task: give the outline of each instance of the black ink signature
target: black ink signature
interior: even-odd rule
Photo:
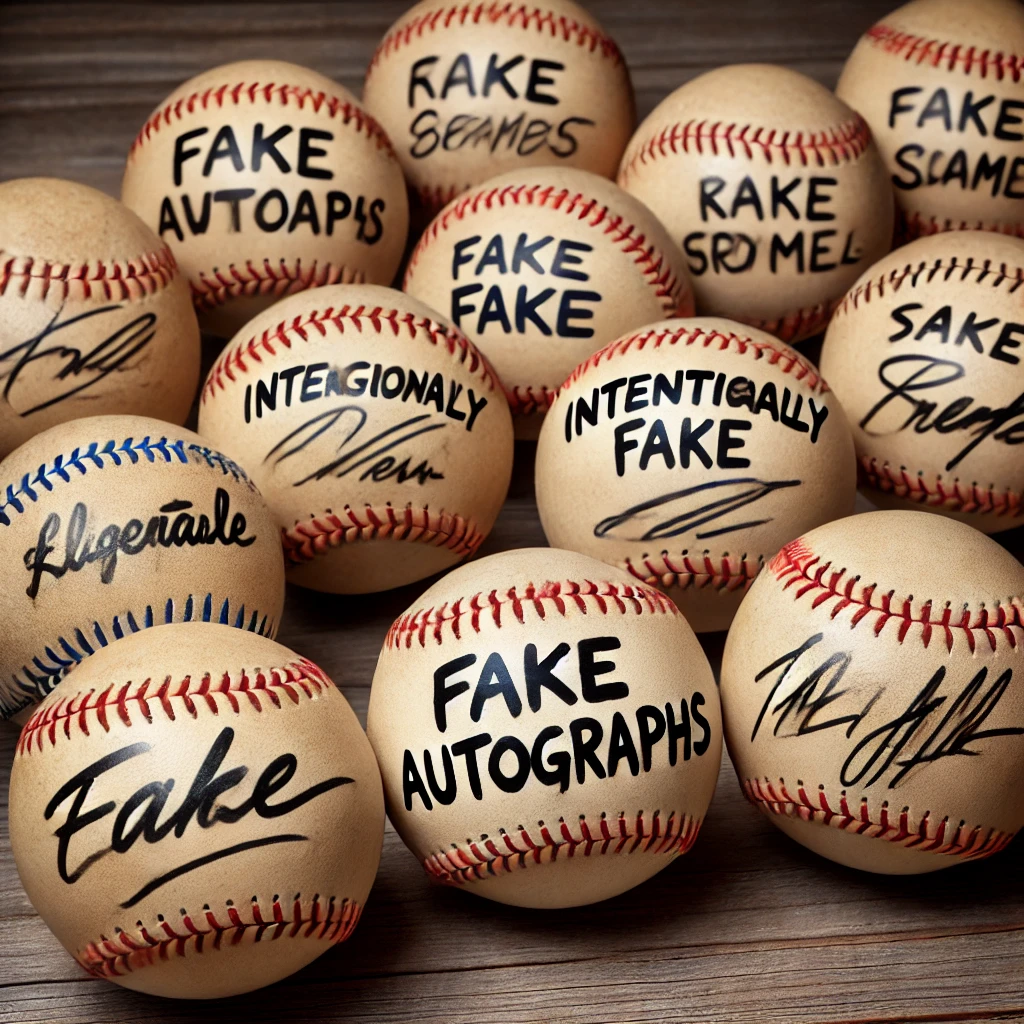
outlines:
[[[625,540],[644,541],[675,537],[722,518],[744,507],[760,501],[777,490],[801,485],[801,480],[763,481],[753,478],[733,478],[689,487],[643,502],[599,522],[594,529],[595,537],[618,536]],[[642,528],[642,523],[652,517],[647,514],[655,510],[663,512],[666,506],[677,502],[688,504],[683,500],[708,491],[722,488],[739,489],[725,497],[679,511],[674,515],[651,526],[638,536],[631,535]],[[752,528],[772,521],[771,517],[740,522],[694,533],[697,539],[706,539],[738,530]],[[625,535],[614,532],[627,525],[631,530]]]
[[[10,403],[11,393],[21,375],[31,364],[45,360],[57,360],[57,368],[51,377],[54,382],[67,382],[69,386],[36,405],[19,414],[27,416],[45,409],[94,386],[124,365],[147,346],[156,333],[157,315],[151,312],[144,313],[119,327],[97,344],[84,350],[57,339],[53,336],[88,319],[121,310],[123,306],[109,305],[81,313],[59,323],[63,307],[56,312],[48,324],[39,334],[0,353],[0,379],[6,377],[3,390],[3,398]]]
[[[359,477],[360,481],[371,479],[376,482],[394,479],[401,484],[413,479],[421,485],[428,481],[444,479],[444,473],[437,471],[426,458],[411,466],[414,455],[388,454],[419,436],[445,428],[445,423],[434,422],[429,414],[416,415],[388,428],[350,448],[349,444],[360,434],[367,420],[366,410],[357,405],[342,405],[316,415],[295,429],[269,450],[263,461],[273,460],[275,466],[296,455],[326,434],[331,444],[342,434],[340,441],[333,450],[334,458],[295,481],[293,487],[330,476],[341,478],[365,466]]]
[[[983,728],[1013,680],[1013,670],[1008,668],[989,682],[989,667],[981,667],[957,693],[941,693],[948,669],[941,665],[901,712],[859,736],[843,763],[839,778],[844,786],[871,786],[885,778],[888,789],[895,789],[912,770],[948,757],[981,755],[977,743],[998,737],[1024,735],[1024,727]],[[829,729],[842,729],[847,739],[854,739],[861,727],[872,724],[868,719],[887,689],[884,685],[867,694],[840,686],[853,657],[849,652],[837,651],[799,677],[799,682],[776,701],[778,690],[788,682],[797,662],[824,638],[821,632],[810,637],[801,647],[778,658],[755,676],[757,683],[781,669],[766,698],[750,735],[753,742],[767,717],[774,718],[773,736],[798,737]],[[822,718],[828,708],[832,717]]]
[[[912,428],[916,433],[923,434],[933,431],[941,434],[960,433],[973,437],[947,462],[945,470],[952,470],[983,441],[988,438],[1010,445],[1024,444],[1024,392],[1005,407],[995,408],[976,404],[973,396],[958,397],[941,409],[937,401],[917,397],[917,393],[940,388],[962,378],[966,374],[960,363],[932,356],[908,354],[890,357],[882,362],[878,369],[878,377],[886,392],[860,421],[860,427],[871,436],[885,436]],[[896,414],[885,427],[880,422],[883,413]]]
[[[296,773],[298,762],[294,753],[282,754],[271,761],[259,776],[250,796],[232,808],[222,801],[225,794],[239,785],[250,771],[247,765],[219,771],[233,743],[234,730],[227,726],[216,737],[177,810],[160,820],[176,782],[175,778],[145,783],[119,805],[113,799],[86,810],[86,802],[97,778],[152,749],[151,743],[141,742],[117,749],[80,771],[59,788],[46,807],[44,817],[48,822],[62,804],[71,799],[70,810],[54,833],[58,841],[57,867],[60,878],[67,884],[75,884],[91,866],[110,853],[125,854],[140,840],[153,845],[169,838],[181,839],[192,822],[204,830],[216,824],[233,825],[252,814],[266,820],[288,815],[320,795],[355,781],[347,777],[331,777],[273,805],[268,801],[288,785]],[[184,863],[152,879],[120,905],[129,909],[161,886],[189,872],[213,862],[247,850],[278,843],[309,841],[305,834],[283,833],[231,845]],[[116,811],[108,845],[84,857],[75,869],[68,868],[70,841],[79,833]]]

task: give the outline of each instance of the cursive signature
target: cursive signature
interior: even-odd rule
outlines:
[[[361,436],[368,417],[366,410],[357,405],[341,405],[314,416],[292,431],[267,452],[263,462],[272,461],[275,466],[308,450],[313,443],[324,437],[332,449],[330,461],[302,474],[292,485],[297,487],[312,481],[332,476],[338,479],[361,470],[358,480],[380,482],[391,479],[404,483],[411,480],[423,485],[430,480],[444,480],[444,474],[435,469],[425,457],[414,464],[417,456],[403,452],[402,448],[419,436],[445,429],[445,425],[426,413],[413,416],[370,437]]]
[[[801,480],[762,481],[755,478],[743,477],[710,482],[676,491],[635,505],[598,523],[593,530],[595,537],[609,536],[632,541],[646,541],[675,537],[694,530],[697,539],[706,539],[738,530],[752,528],[772,521],[771,517],[737,522],[702,530],[697,528],[716,522],[740,509],[758,502],[778,490],[801,485]],[[692,498],[712,492],[716,494],[724,492],[725,496],[695,504]],[[661,519],[670,505],[673,515]],[[652,525],[646,525],[653,519],[659,519]]]
[[[992,407],[975,403],[974,396],[962,396],[941,407],[939,401],[921,396],[960,379],[966,375],[963,366],[954,361],[926,355],[907,354],[889,357],[878,367],[878,378],[886,391],[861,420],[859,426],[870,436],[883,436],[911,429],[917,433],[961,434],[971,438],[946,463],[945,470],[950,471],[987,438],[1009,445],[1024,444],[1024,393],[1017,396],[1007,407]]]
[[[843,679],[854,658],[850,652],[837,651],[822,659],[796,666],[824,637],[818,632],[798,648],[773,661],[754,677],[759,683],[777,673],[752,729],[752,743],[767,719],[774,719],[773,736],[798,737],[838,728],[851,743],[841,768],[840,779],[844,786],[870,786],[882,780],[889,789],[895,789],[914,769],[950,757],[981,755],[980,742],[1004,736],[1024,735],[1024,727],[984,728],[1014,678],[1010,667],[991,679],[988,666],[980,667],[962,687],[947,684],[947,667],[940,665],[904,708],[891,718],[875,713],[888,688],[883,685],[867,692],[843,686]]]
[[[19,414],[27,416],[45,409],[92,387],[123,366],[150,343],[156,332],[157,316],[151,312],[144,313],[119,326],[96,344],[83,349],[68,343],[69,329],[89,319],[115,313],[123,308],[119,305],[108,305],[60,320],[63,308],[59,309],[43,330],[27,340],[0,352],[0,379],[4,379],[3,398],[10,403],[12,392],[27,369],[34,364],[54,364],[51,379],[55,383],[48,397]],[[32,379],[32,391],[39,386],[38,380]]]

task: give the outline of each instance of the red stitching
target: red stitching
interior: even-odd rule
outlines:
[[[462,27],[468,21],[478,25],[483,19],[494,25],[502,23],[508,26],[547,32],[554,38],[561,37],[565,42],[572,43],[591,52],[597,52],[618,64],[623,64],[623,57],[614,41],[602,32],[568,17],[522,4],[492,2],[457,4],[421,15],[395,27],[382,41],[372,57],[367,74],[367,79],[382,60],[428,32],[450,28],[454,23]]]
[[[575,834],[562,816],[553,829],[540,820],[533,835],[522,824],[510,832],[500,828],[496,837],[482,835],[478,841],[467,839],[464,845],[452,843],[450,848],[424,857],[423,865],[428,874],[442,883],[455,886],[488,879],[536,864],[553,863],[561,856],[567,857],[641,852],[677,856],[686,853],[695,843],[703,820],[671,812],[663,823],[660,811],[656,811],[647,822],[642,811],[629,819],[621,812],[613,824],[603,812],[598,827],[593,830],[583,814],[579,816],[578,830]]]
[[[817,787],[816,799],[809,796],[803,782],[798,780],[796,797],[791,796],[782,778],[775,784],[766,779],[743,780],[743,789],[748,801],[771,813],[810,822],[932,853],[975,859],[987,857],[1005,848],[1013,838],[1014,834],[980,826],[969,828],[963,820],[955,826],[947,816],[937,821],[931,811],[926,811],[916,826],[912,825],[909,806],[902,808],[898,814],[892,812],[887,800],[878,808],[877,821],[870,811],[867,796],[861,797],[859,804],[852,808],[846,790],[841,791],[838,801],[829,801],[822,786]]]
[[[178,267],[170,249],[166,247],[159,250],[145,253],[128,260],[90,261],[67,263],[11,254],[0,250],[0,296],[9,290],[20,296],[27,295],[34,282],[41,282],[42,298],[48,298],[51,288],[59,289],[65,299],[75,292],[75,297],[88,300],[97,297],[104,300],[127,301],[148,296],[167,286],[178,273]]]
[[[690,290],[688,281],[675,275],[665,256],[656,249],[637,228],[596,200],[570,190],[553,186],[523,185],[484,189],[464,197],[446,209],[433,220],[422,236],[411,256],[402,288],[407,291],[422,253],[447,229],[452,219],[463,220],[470,214],[476,214],[482,206],[489,210],[495,207],[518,206],[521,202],[527,205],[546,206],[600,230],[626,253],[631,255],[659,299],[667,315],[676,315],[689,304]]]
[[[966,74],[978,71],[983,78],[991,75],[1001,81],[1007,76],[1014,82],[1020,82],[1024,73],[1024,55],[1011,54],[932,39],[904,32],[880,22],[868,30],[863,38],[886,52],[919,65],[927,63],[936,68],[944,67],[950,71],[960,70]]]
[[[472,187],[472,183],[468,182],[464,185],[423,185],[412,188],[412,192],[421,207],[429,211],[439,210],[465,191]]]
[[[377,122],[358,106],[348,101],[321,91],[289,84],[239,82],[234,85],[225,84],[189,94],[172,101],[156,111],[144,125],[131,145],[129,159],[133,158],[138,148],[163,126],[168,126],[195,112],[197,107],[207,111],[212,104],[221,109],[228,103],[239,105],[245,97],[254,105],[259,99],[268,104],[276,102],[283,107],[296,102],[300,109],[309,104],[315,113],[325,112],[330,119],[340,118],[342,125],[352,124],[357,132],[374,141],[378,149],[385,150],[392,159],[396,158],[387,135]]]
[[[688,551],[683,551],[678,560],[666,551],[656,557],[644,555],[638,563],[626,558],[624,567],[633,575],[649,585],[667,587],[677,586],[682,589],[710,589],[730,592],[748,588],[762,567],[764,559],[761,555],[755,561],[747,558],[733,559],[726,555],[715,562],[706,551],[697,558],[691,558]]]
[[[522,416],[546,412],[550,407],[558,393],[558,389],[549,388],[543,385],[534,385],[522,386],[516,385],[510,387],[506,386],[505,391],[511,412],[516,416]]]
[[[898,470],[887,463],[865,455],[860,457],[862,482],[875,489],[919,504],[963,513],[986,514],[1016,519],[1022,513],[1022,494],[1009,488],[998,492],[992,485],[986,488],[974,483],[963,483],[957,478],[946,480],[939,474],[929,481],[925,479],[923,471],[912,473],[902,466]]]
[[[665,344],[701,345],[706,349],[716,345],[720,352],[733,347],[742,355],[750,354],[755,359],[767,359],[769,365],[778,366],[782,373],[793,376],[813,393],[824,394],[830,390],[813,364],[792,349],[782,348],[770,341],[762,341],[730,332],[708,331],[699,326],[686,324],[678,327],[643,330],[615,341],[596,352],[576,368],[559,389],[559,393],[567,390],[591,370],[632,350],[642,351],[649,343],[656,349]]]
[[[277,356],[279,347],[290,350],[296,338],[305,342],[326,337],[329,325],[343,335],[348,328],[358,334],[369,328],[377,334],[384,334],[387,328],[396,339],[406,331],[409,338],[422,337],[434,345],[444,348],[492,391],[496,388],[496,378],[486,361],[475,347],[457,329],[411,313],[363,305],[346,305],[311,311],[266,329],[261,333],[226,349],[210,371],[202,393],[202,403],[213,397],[215,390],[226,390],[225,378],[234,384],[237,376],[248,373],[252,363],[262,365],[265,358]]]
[[[740,322],[770,334],[785,342],[798,342],[818,333],[826,328],[840,299],[835,299],[817,305],[792,311],[775,318],[763,319],[744,317],[733,317]]]
[[[770,165],[777,159],[786,166],[827,166],[855,160],[866,150],[871,140],[871,131],[863,119],[857,114],[852,120],[814,132],[792,131],[747,124],[693,120],[668,125],[642,145],[620,172],[620,181],[626,181],[642,165],[659,158],[685,153],[720,155],[751,160],[760,154]]]
[[[330,510],[290,528],[282,528],[282,541],[286,559],[293,565],[305,563],[346,543],[379,539],[391,539],[448,548],[460,556],[474,554],[486,536],[473,521],[454,514],[409,506],[398,511],[390,503],[377,507],[365,506],[362,517],[348,504],[340,515]]]
[[[282,697],[297,705],[302,695],[311,700],[332,686],[330,679],[313,662],[300,658],[286,665],[250,673],[244,670],[234,675],[226,672],[218,679],[206,673],[199,677],[186,676],[175,682],[169,675],[159,683],[148,677],[140,683],[110,683],[102,692],[94,689],[61,697],[51,704],[40,707],[22,729],[17,748],[18,755],[31,754],[33,749],[44,750],[44,740],[55,748],[60,733],[70,740],[73,728],[85,736],[97,725],[107,733],[115,719],[128,728],[137,723],[132,713],[150,723],[158,710],[171,722],[182,712],[195,719],[203,708],[216,716],[225,710],[237,715],[244,704],[262,713],[265,700],[277,708],[282,707]]]
[[[1003,234],[1013,237],[1024,238],[1024,222],[1009,224],[1005,223],[957,220],[946,218],[940,220],[934,216],[916,212],[902,212],[901,217],[903,230],[906,238],[915,238],[950,231],[977,230]]]
[[[218,950],[226,945],[235,946],[250,937],[252,942],[273,941],[283,937],[323,940],[335,944],[345,941],[353,932],[361,916],[362,906],[351,899],[314,897],[305,917],[299,894],[292,902],[291,915],[287,916],[287,906],[275,894],[269,914],[264,914],[256,897],[252,899],[250,921],[245,921],[231,900],[226,902],[227,923],[223,923],[206,904],[199,915],[192,915],[181,909],[181,930],[174,928],[164,915],[157,915],[157,924],[152,932],[139,921],[134,932],[115,927],[112,937],[102,935],[96,940],[88,943],[76,959],[87,972],[99,978],[116,978],[172,958]]]
[[[812,609],[834,600],[829,617],[834,618],[846,608],[854,608],[849,627],[854,628],[869,615],[875,615],[873,633],[878,637],[891,620],[897,624],[897,641],[902,644],[913,626],[921,628],[919,633],[923,646],[927,648],[936,632],[943,638],[948,651],[952,651],[955,636],[963,636],[973,655],[979,639],[987,639],[990,648],[995,652],[1000,634],[1013,649],[1024,636],[1021,600],[1014,596],[1007,605],[996,601],[994,610],[983,605],[973,610],[965,603],[960,611],[954,611],[951,601],[942,602],[925,601],[915,616],[911,597],[897,597],[894,591],[879,592],[878,583],[862,584],[860,575],[850,575],[846,568],[834,569],[831,561],[824,562],[807,545],[803,538],[785,545],[768,565],[785,590],[796,585],[794,599],[799,600],[806,594],[812,594]]]
[[[514,586],[499,594],[497,590],[482,592],[434,607],[407,612],[394,621],[387,634],[384,644],[390,649],[412,646],[414,636],[423,648],[429,636],[437,645],[442,643],[446,626],[450,629],[451,637],[458,640],[465,628],[480,633],[482,616],[501,629],[503,612],[523,624],[526,609],[531,607],[541,620],[554,611],[563,617],[571,604],[584,614],[608,614],[613,605],[622,616],[631,610],[635,614],[680,614],[668,596],[646,586],[587,580],[582,582],[546,582],[538,586],[527,584],[520,593]]]

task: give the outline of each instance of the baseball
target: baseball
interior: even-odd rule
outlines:
[[[253,320],[228,345],[206,379],[200,407],[200,431],[249,468],[280,524],[291,580],[308,588],[339,593],[364,593],[397,587],[443,570],[476,551],[493,526],[508,490],[513,458],[513,433],[506,398],[491,369],[469,341],[433,310],[399,292],[375,286],[335,286],[289,297]]]
[[[856,484],[853,441],[841,407],[813,365],[788,346],[760,331],[715,318],[665,320],[619,339],[581,364],[564,384],[552,406],[540,437],[536,458],[536,497],[543,528],[550,543],[598,558],[668,592],[696,632],[726,629],[752,580],[781,545],[809,528],[853,512]]]
[[[367,731],[381,768],[390,820],[433,879],[509,905],[549,908],[584,905],[616,895],[645,881],[693,846],[715,788],[721,759],[720,701],[708,662],[691,629],[668,598],[622,572],[576,553],[547,549],[519,549],[477,560],[443,577],[395,622],[387,635],[372,684]]]
[[[411,8],[391,28],[373,56],[366,78],[362,100],[391,136],[411,189],[421,207],[432,213],[469,188],[505,171],[543,165],[581,168],[612,178],[634,125],[635,111],[629,73],[617,45],[585,9],[568,0],[541,0],[530,7],[500,2],[457,3],[452,0],[425,0]]]
[[[862,482],[877,505],[897,507],[919,506],[956,517],[988,533],[1011,528],[1020,521],[1024,488],[1024,460],[1015,452],[1024,437],[1024,241],[982,232],[956,232],[923,237],[887,256],[863,276],[835,311],[822,352],[822,371],[835,387],[853,428]]]
[[[879,511],[832,522],[784,546],[753,585],[736,618],[724,649],[721,688],[729,750],[746,797],[786,834],[817,853],[850,867],[891,874],[925,873],[990,855],[1004,848],[1024,822],[1024,697],[1021,693],[1024,567],[991,539],[959,522],[915,511]]]
[[[10,779],[10,840],[19,874],[34,907],[71,955],[91,974],[141,992],[180,998],[215,998],[251,991],[290,975],[353,933],[378,868],[385,818],[379,773],[368,742],[346,700],[319,667],[267,638],[216,625],[176,624],[137,634],[94,655],[71,673],[35,712],[20,735]]]
[[[444,313],[478,345],[496,369],[506,389],[518,436],[536,439],[544,415],[559,386],[579,362],[623,333],[667,316],[693,315],[693,299],[682,253],[650,211],[612,183],[582,170],[540,168],[507,173],[451,203],[424,232],[410,260],[403,289]]]
[[[122,200],[170,245],[190,283],[193,300],[204,328],[228,338],[250,318],[284,295],[325,284],[354,282],[391,283],[403,254],[408,228],[408,200],[401,168],[385,133],[343,87],[315,72],[283,61],[245,61],[214,68],[182,84],[154,111],[130,148],[122,186]]]
[[[129,209],[94,189],[65,180],[28,177],[0,183],[0,458],[46,428],[86,415],[144,413],[178,424],[187,417],[200,378],[200,335],[186,283],[169,248]]]
[[[0,605],[6,640],[0,648],[0,719],[12,716],[42,699],[66,673],[100,649],[153,625],[196,621],[220,623],[271,636],[276,634],[284,599],[284,569],[278,530],[261,496],[240,467],[190,431],[140,416],[97,416],[58,425],[33,437],[0,464]]]
[[[1024,10],[1018,0],[916,0],[896,10],[866,32],[847,61],[836,90],[839,97],[864,116],[871,127],[893,180],[904,234],[910,238],[945,230],[983,229],[1024,237]]]
[[[726,316],[795,342],[823,330],[836,302],[864,270],[889,251],[893,227],[893,196],[885,167],[864,120],[822,86],[798,72],[770,65],[735,65],[704,73],[675,91],[654,110],[633,136],[620,167],[619,184],[649,207],[660,218],[686,255],[699,313]]]

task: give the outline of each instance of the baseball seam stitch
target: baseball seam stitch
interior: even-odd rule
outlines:
[[[71,469],[83,477],[91,468],[104,469],[108,463],[119,467],[124,463],[138,464],[142,456],[150,463],[156,463],[159,456],[166,463],[172,463],[176,458],[180,464],[198,462],[244,483],[251,489],[256,490],[244,470],[230,459],[213,449],[182,439],[171,441],[165,436],[154,442],[148,434],[137,443],[131,436],[120,443],[112,439],[103,444],[95,441],[84,447],[77,447],[68,455],[57,455],[51,464],[44,463],[34,472],[24,474],[18,484],[8,484],[0,499],[0,526],[10,526],[12,522],[10,508],[17,514],[25,513],[26,502],[37,503],[40,497],[39,490],[52,491],[57,482],[71,483]]]
[[[434,879],[449,885],[461,885],[490,878],[535,864],[554,863],[564,851],[566,857],[642,852],[674,856],[686,853],[696,841],[703,820],[671,811],[663,823],[660,811],[654,811],[647,822],[642,811],[631,820],[621,811],[613,828],[605,813],[601,813],[599,828],[593,832],[584,815],[579,816],[578,835],[573,832],[564,817],[560,817],[555,832],[543,821],[539,821],[535,833],[521,825],[510,832],[501,827],[496,837],[482,835],[478,841],[467,839],[464,844],[452,843],[450,848],[426,856],[423,861],[424,870]]]
[[[799,308],[772,318],[760,318],[734,315],[732,318],[751,327],[764,331],[777,337],[784,342],[798,342],[820,332],[827,326],[840,299],[836,298],[813,306]]]
[[[188,675],[174,682],[169,674],[158,686],[150,676],[140,683],[109,684],[103,691],[91,690],[60,699],[36,711],[25,725],[18,742],[18,755],[31,754],[34,742],[38,751],[43,750],[45,737],[51,747],[56,747],[58,730],[70,740],[73,728],[88,737],[90,720],[109,733],[110,719],[115,716],[126,728],[139,723],[131,714],[132,706],[146,722],[152,722],[158,708],[170,722],[176,720],[175,706],[177,702],[192,719],[198,718],[200,708],[204,707],[214,715],[219,715],[224,702],[236,716],[245,702],[257,712],[264,711],[264,698],[280,710],[283,694],[293,704],[299,704],[301,694],[312,701],[331,686],[329,678],[313,662],[300,658],[282,666],[266,669],[242,670],[235,674],[226,671],[217,679],[207,671],[200,678]]]
[[[490,390],[497,390],[496,376],[477,348],[458,330],[424,317],[380,307],[354,306],[345,305],[337,309],[313,310],[265,330],[260,334],[228,347],[212,368],[204,385],[201,400],[205,404],[217,390],[226,390],[225,378],[235,384],[237,375],[249,373],[253,362],[262,365],[265,356],[276,357],[279,345],[290,351],[293,343],[293,334],[305,342],[315,335],[326,337],[328,324],[344,335],[346,322],[350,322],[357,333],[362,333],[364,323],[380,336],[386,326],[397,339],[405,329],[410,339],[424,337],[437,347],[442,347]]]
[[[565,41],[612,60],[617,64],[623,64],[622,54],[612,38],[599,30],[562,15],[521,4],[492,2],[457,4],[416,17],[390,31],[378,46],[371,59],[367,73],[367,79],[382,61],[427,32],[450,28],[453,22],[464,26],[468,20],[478,25],[485,18],[493,24],[503,23],[512,28],[532,29],[543,33],[546,29],[553,38],[560,36]]]
[[[385,646],[390,649],[412,646],[414,637],[425,648],[428,635],[438,644],[442,644],[446,625],[453,639],[460,639],[465,626],[479,634],[481,619],[489,617],[497,628],[502,628],[503,608],[522,624],[525,620],[525,610],[530,607],[543,620],[550,612],[565,616],[570,605],[584,614],[609,614],[613,605],[623,616],[630,610],[635,614],[681,614],[667,595],[646,586],[586,580],[582,582],[547,582],[538,587],[531,583],[520,592],[515,586],[503,591],[482,592],[434,607],[423,608],[407,612],[394,621],[385,638]]]
[[[876,816],[871,814],[867,795],[861,798],[857,809],[852,808],[846,791],[841,792],[838,800],[829,801],[823,785],[817,788],[817,802],[808,794],[804,783],[798,780],[796,797],[790,794],[783,779],[774,784],[768,778],[743,780],[742,786],[747,799],[753,804],[771,813],[814,823],[932,853],[975,859],[986,857],[998,852],[1009,844],[1015,834],[981,826],[968,827],[963,821],[954,826],[946,816],[938,820],[929,810],[925,812],[916,827],[911,826],[909,807],[904,807],[896,814],[892,814],[887,800],[882,803]]]
[[[993,484],[983,488],[975,482],[966,485],[957,478],[946,482],[940,474],[933,474],[933,479],[927,480],[923,471],[912,473],[902,466],[897,470],[887,462],[865,455],[860,458],[861,475],[866,485],[883,492],[890,492],[901,498],[929,506],[970,514],[986,514],[1016,518],[1022,513],[1022,493],[1009,487],[998,491]]]
[[[199,108],[206,111],[212,105],[222,109],[228,102],[238,106],[245,97],[254,105],[259,98],[269,105],[276,100],[282,107],[294,102],[303,110],[308,101],[315,114],[325,110],[330,119],[339,118],[344,126],[353,125],[356,131],[374,142],[378,149],[385,150],[391,159],[396,158],[387,134],[376,121],[356,104],[320,90],[286,84],[250,82],[243,81],[232,85],[227,83],[183,96],[157,109],[142,127],[132,144],[129,153],[129,161],[133,158],[137,150],[164,126],[170,127],[173,122],[182,120]]]
[[[676,562],[668,551],[662,551],[657,559],[646,555],[638,562],[626,558],[624,568],[637,578],[652,586],[677,586],[682,589],[712,589],[727,592],[748,588],[763,566],[764,556],[760,555],[754,560],[746,558],[732,559],[726,555],[715,562],[706,551],[697,562],[691,559],[685,550],[679,557],[682,562]]]
[[[777,366],[785,374],[792,376],[814,394],[825,394],[830,390],[814,366],[795,351],[781,348],[771,342],[756,340],[730,332],[708,331],[698,326],[685,325],[675,328],[646,329],[610,343],[579,364],[559,389],[559,394],[568,390],[591,370],[612,359],[624,355],[631,350],[642,350],[650,343],[654,348],[681,343],[688,346],[700,343],[706,350],[716,344],[720,352],[734,346],[741,355],[751,354],[754,359],[766,358],[770,365]]]
[[[1018,642],[1017,629],[1024,636],[1021,602],[1015,596],[1008,605],[997,601],[993,611],[984,605],[973,610],[965,603],[956,621],[951,600],[944,603],[928,599],[921,605],[919,615],[915,616],[912,605],[914,597],[897,598],[892,590],[878,594],[878,583],[862,584],[860,575],[851,575],[846,568],[833,569],[831,560],[823,562],[807,545],[803,538],[784,545],[768,566],[786,591],[796,585],[794,597],[798,601],[806,594],[813,594],[812,610],[829,601],[836,601],[829,612],[832,619],[849,606],[855,609],[849,625],[853,629],[870,614],[875,615],[873,634],[878,637],[890,620],[898,623],[897,641],[902,644],[913,626],[920,626],[920,640],[926,649],[937,632],[942,636],[948,651],[952,651],[955,636],[963,636],[973,655],[981,634],[994,652],[997,648],[997,639],[1000,634],[1016,650]],[[931,615],[936,605],[940,605],[937,617]]]
[[[486,536],[472,519],[444,511],[433,513],[426,507],[415,508],[410,504],[400,511],[388,503],[379,507],[365,506],[362,516],[348,504],[339,515],[331,510],[288,528],[282,528],[282,544],[286,559],[293,565],[301,564],[344,544],[362,541],[391,539],[448,548],[461,557],[475,552]]]
[[[255,896],[252,902],[252,921],[245,921],[231,900],[226,902],[227,924],[221,922],[207,903],[202,909],[202,920],[207,927],[198,926],[191,915],[181,910],[183,932],[176,931],[164,915],[158,914],[154,936],[141,922],[136,923],[137,933],[133,934],[122,928],[115,928],[112,939],[104,936],[88,944],[76,958],[82,967],[94,977],[115,978],[154,964],[156,960],[168,961],[171,956],[184,957],[190,951],[197,954],[205,953],[208,939],[213,952],[219,950],[225,941],[235,946],[251,933],[253,942],[301,937],[340,943],[349,938],[358,923],[362,910],[361,904],[347,898],[313,896],[308,915],[304,917],[299,893],[293,901],[291,919],[285,917],[285,907],[276,894],[273,899],[270,915],[265,917]]]
[[[901,211],[900,215],[905,233],[910,237],[928,236],[948,231],[957,231],[978,230],[1004,234],[1013,237],[1024,238],[1024,223],[1007,223],[957,220],[949,218],[940,219],[932,215],[914,211]]]
[[[149,296],[166,287],[178,274],[178,268],[172,252],[167,246],[159,250],[144,253],[132,259],[89,260],[64,262],[26,255],[16,255],[0,249],[0,296],[9,293],[26,297],[36,281],[45,301],[52,290],[59,290],[65,299],[75,292],[77,297],[87,301],[97,297],[109,301],[129,301]]]
[[[1024,73],[1024,56],[932,39],[899,30],[884,23],[875,25],[866,32],[863,38],[890,54],[918,64],[930,63],[935,69],[944,66],[948,71],[960,70],[967,74],[978,71],[983,79],[991,75],[1000,81],[1008,76],[1014,82],[1020,82]]]

